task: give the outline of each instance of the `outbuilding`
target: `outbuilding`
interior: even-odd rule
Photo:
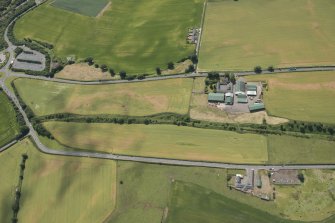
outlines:
[[[213,103],[224,103],[225,101],[225,94],[221,93],[209,93],[208,96],[208,102]]]
[[[225,104],[228,105],[233,105],[234,103],[234,94],[230,92],[229,92],[225,94]]]
[[[250,96],[256,96],[257,94],[257,86],[255,85],[249,84],[248,83],[246,87],[247,91],[247,95]]]
[[[249,105],[249,111],[252,112],[260,111],[265,109],[265,107],[264,103],[256,103]]]
[[[246,89],[246,85],[245,81],[241,80],[237,80],[239,81],[236,81],[235,88],[235,93],[236,95],[243,94],[245,95]]]

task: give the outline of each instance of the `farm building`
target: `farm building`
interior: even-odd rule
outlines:
[[[246,82],[243,80],[238,80],[237,82],[236,80],[235,89],[235,94],[237,95],[241,94],[245,94],[246,90]]]
[[[216,89],[218,93],[223,93],[232,92],[233,87],[231,82],[229,82],[228,78],[224,78],[223,81],[218,82],[216,85]]]
[[[209,93],[208,96],[208,102],[213,103],[224,103],[225,101],[225,94],[221,93]]]
[[[248,103],[248,101],[247,96],[243,94],[239,94],[238,96],[237,94],[237,102],[240,103]]]
[[[233,105],[234,103],[234,94],[230,92],[229,92],[225,94],[225,104],[228,105]]]
[[[256,96],[257,94],[257,86],[252,84],[247,84],[246,88],[247,90],[247,95],[250,96]]]
[[[262,110],[266,109],[265,108],[265,107],[264,103],[256,103],[249,105],[249,110],[250,112],[254,112]]]

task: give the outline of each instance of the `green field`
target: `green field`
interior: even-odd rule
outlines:
[[[169,214],[167,219],[167,223],[185,223],[183,222],[202,223],[204,222],[209,223],[232,223],[236,222],[243,223],[293,223],[294,221],[287,220],[271,215],[266,212],[259,210],[254,207],[237,202],[213,191],[193,184],[187,184],[178,182],[173,185],[172,189],[171,202],[169,208]]]
[[[247,80],[260,80],[267,81],[269,87],[264,96],[266,109],[270,115],[296,120],[329,123],[335,123],[335,100],[333,100],[335,96],[335,72],[307,72],[305,73],[293,73],[265,75],[256,75],[247,77]]]
[[[29,139],[20,142],[6,151],[0,154],[0,161],[2,165],[0,172],[1,185],[0,190],[0,222],[11,222],[12,212],[11,206],[14,200],[15,187],[18,181],[21,158],[21,153],[27,153],[29,158],[26,162],[19,215],[18,214],[19,222],[32,223],[43,223],[74,222],[91,223],[102,222],[115,209],[116,190],[115,186],[116,174],[116,166],[114,161],[97,160],[78,158],[70,158],[58,156],[51,156],[38,152]]]
[[[187,114],[190,100],[193,80],[179,78],[160,81],[152,81],[141,83],[135,83],[117,84],[88,86],[58,83],[28,79],[16,79],[14,82],[20,95],[25,102],[33,111],[37,115],[44,115],[64,112],[84,115],[105,114],[113,114],[135,116],[141,116],[159,113],[168,112],[183,114]]]
[[[249,134],[239,134],[234,132],[186,127],[171,125],[149,125],[135,124],[131,125],[103,124],[70,123],[66,122],[46,122],[44,125],[60,143],[71,147],[83,149],[131,155],[196,160],[201,160],[216,161],[238,163],[265,163],[268,157],[266,143],[266,137],[261,135]]]
[[[324,164],[335,163],[335,141],[331,141],[314,138],[309,139],[289,136],[268,135],[268,145],[269,163],[274,164],[297,164],[295,163],[304,164]]]
[[[27,38],[31,38],[47,42],[54,44],[56,56],[64,57],[75,54],[78,59],[92,56],[97,64],[105,64],[113,68],[117,72],[124,70],[128,73],[154,73],[156,67],[166,68],[168,61],[176,62],[185,57],[189,56],[195,49],[194,45],[186,44],[187,28],[200,25],[203,5],[203,0],[163,0],[159,1],[153,0],[113,0],[111,7],[108,8],[101,17],[95,18],[84,16],[65,10],[50,5],[50,1],[40,6],[36,9],[28,13],[16,22],[14,29],[15,36],[19,39]]]
[[[117,188],[117,207],[110,219],[105,223],[127,223],[131,222],[144,223],[155,223],[164,221],[165,217],[170,215],[169,201],[172,194],[171,188],[174,181],[180,181],[192,183],[204,187],[217,193],[224,194],[235,200],[267,210],[276,211],[274,204],[261,201],[261,200],[233,190],[229,190],[226,186],[226,169],[190,167],[183,167],[163,165],[157,165],[129,162],[118,162],[117,175],[117,182],[119,182]]]
[[[16,113],[11,103],[8,99],[6,95],[0,89],[0,141],[0,146],[1,146],[9,142],[14,139],[14,138],[19,132],[19,125],[16,118]]]
[[[335,21],[334,17],[335,3],[333,0],[326,0],[322,1],[314,0],[275,0],[271,1],[265,0],[240,1],[209,0],[207,7],[200,52],[199,59],[199,70],[251,70],[257,65],[264,67],[271,65],[278,67],[302,66],[325,65],[335,64]]]
[[[78,13],[83,15],[92,16],[96,16],[98,15],[100,11],[102,11],[104,7],[108,4],[109,0],[93,0],[95,1],[87,0],[57,0],[53,2],[52,1],[52,5],[57,7],[63,9]]]

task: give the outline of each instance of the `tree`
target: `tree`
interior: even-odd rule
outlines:
[[[103,64],[100,66],[100,67],[102,71],[103,72],[109,71],[108,70],[108,69],[107,65]]]
[[[196,54],[193,54],[189,57],[193,64],[197,64],[198,62],[198,58]]]
[[[93,65],[94,63],[93,58],[91,57],[87,57],[84,61],[88,63],[89,65]]]
[[[209,72],[208,75],[208,79],[213,80],[219,80],[220,77],[218,72]]]
[[[99,64],[94,64],[95,69],[96,68],[99,68]]]
[[[193,64],[191,64],[188,66],[189,67],[185,69],[185,73],[191,73],[195,71],[195,68]]]
[[[110,68],[109,71],[109,72],[112,77],[115,76],[115,72],[114,69]]]
[[[161,75],[161,69],[158,67],[156,67],[156,71],[157,75]]]
[[[273,67],[272,65],[268,67],[268,71],[270,72],[274,72],[274,65]]]
[[[173,70],[174,68],[174,63],[173,62],[169,62],[167,65],[167,66],[169,70]]]
[[[125,71],[120,71],[120,73],[119,74],[121,79],[125,79],[127,75]]]
[[[144,74],[138,74],[137,76],[137,80],[138,79],[140,80],[145,79],[146,75]]]
[[[254,69],[254,71],[257,75],[258,74],[262,73],[262,69],[261,66],[256,66]]]
[[[305,183],[304,182],[305,179],[303,174],[301,173],[299,173],[298,176],[297,176],[301,183]]]
[[[230,78],[229,78],[232,84],[236,84],[236,79],[234,74],[232,72],[230,75]]]

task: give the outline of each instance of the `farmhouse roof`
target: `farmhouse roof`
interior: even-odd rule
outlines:
[[[222,93],[209,93],[208,96],[208,101],[219,102],[224,102],[225,98],[225,95]]]

